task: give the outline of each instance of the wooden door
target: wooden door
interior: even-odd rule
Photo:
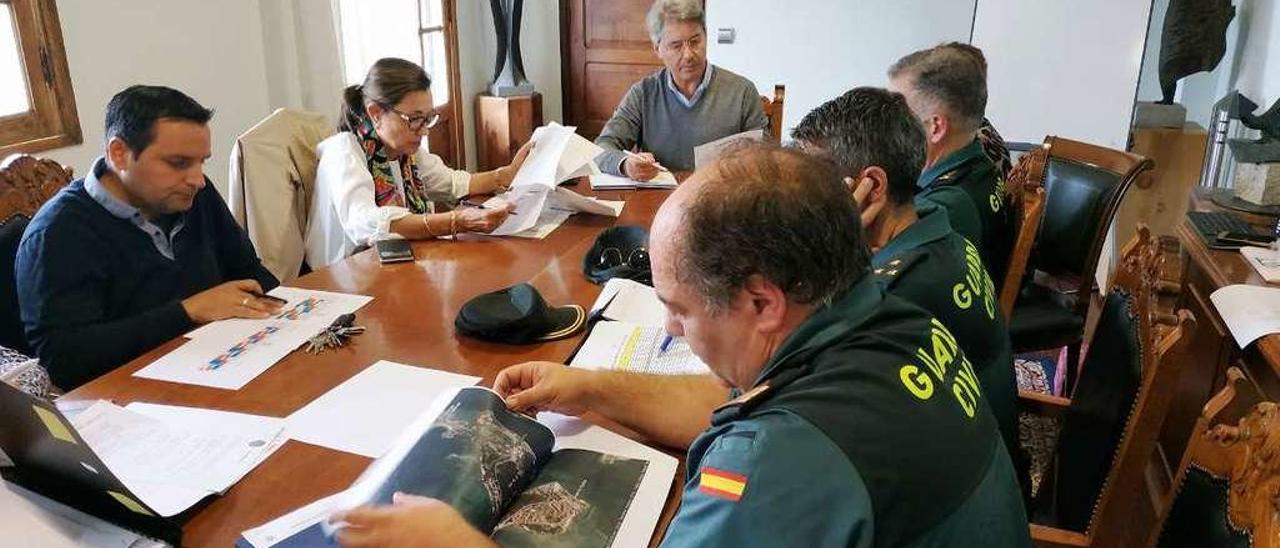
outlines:
[[[644,18],[653,0],[561,0],[562,70],[565,124],[578,127],[578,133],[590,139],[598,135],[632,84],[663,67],[655,53],[644,23]]]

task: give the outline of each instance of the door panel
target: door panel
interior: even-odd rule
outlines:
[[[649,40],[643,19],[653,0],[561,0],[562,60],[565,124],[577,126],[579,133],[590,139],[596,137],[632,84],[662,67]]]

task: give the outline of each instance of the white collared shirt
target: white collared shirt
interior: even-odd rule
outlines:
[[[374,182],[364,152],[355,133],[341,132],[326,139],[317,146],[319,161],[306,234],[306,261],[311,268],[319,268],[336,262],[368,246],[390,232],[390,223],[412,214],[407,207],[376,205]],[[469,194],[471,175],[465,171],[451,169],[437,156],[428,152],[426,140],[416,154],[419,175],[432,202],[454,200]],[[398,165],[391,168],[398,192],[403,193],[403,183]]]

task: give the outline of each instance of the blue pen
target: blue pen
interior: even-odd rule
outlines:
[[[668,334],[664,336],[664,339],[660,345],[659,354],[666,352],[674,339],[674,337]]]

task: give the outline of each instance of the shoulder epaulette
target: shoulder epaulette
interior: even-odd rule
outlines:
[[[883,265],[874,269],[873,274],[880,283],[887,287],[892,287],[897,280],[923,260],[926,255],[925,251],[921,249],[913,249],[899,255],[888,261]]]

